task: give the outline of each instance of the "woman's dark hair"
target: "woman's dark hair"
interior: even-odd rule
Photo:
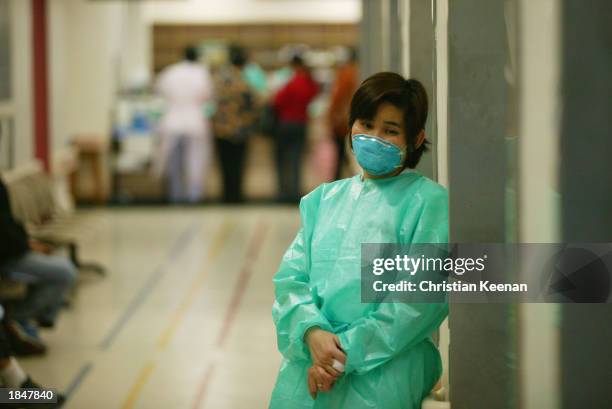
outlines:
[[[358,53],[357,49],[354,47],[350,47],[349,50],[349,62],[357,62],[359,54]]]
[[[193,46],[189,46],[184,49],[184,59],[188,61],[194,62],[197,61],[198,57],[198,50]]]
[[[245,65],[247,61],[247,57],[245,49],[243,47],[234,44],[229,47],[229,60],[232,65],[241,68]]]
[[[380,105],[386,102],[391,104],[404,111],[404,118],[405,134],[408,151],[407,158],[404,164],[404,168],[415,168],[424,152],[428,151],[429,141],[425,140],[417,149],[415,146],[419,133],[424,129],[428,112],[428,100],[426,91],[423,85],[416,79],[404,79],[401,75],[391,72],[382,72],[373,75],[363,81],[351,100],[349,119],[349,130],[357,119],[373,119]]]
[[[290,64],[293,66],[301,67],[305,67],[305,63],[303,58],[299,55],[295,54],[291,59]]]

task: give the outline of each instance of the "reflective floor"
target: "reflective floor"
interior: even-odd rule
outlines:
[[[103,263],[109,269],[106,278],[89,272],[81,274],[71,307],[64,312],[56,329],[41,333],[50,348],[46,357],[21,359],[22,364],[39,382],[64,391],[70,396],[66,408],[180,408],[249,409],[266,407],[280,361],[271,316],[273,293],[271,279],[285,250],[299,228],[299,215],[296,207],[203,207],[199,208],[141,208],[98,210],[83,213],[83,258]]]

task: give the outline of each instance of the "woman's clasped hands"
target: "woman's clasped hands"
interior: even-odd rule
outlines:
[[[308,370],[308,388],[311,396],[314,400],[319,392],[327,392],[332,389],[337,379],[342,375],[346,361],[346,355],[341,347],[338,337],[334,334],[317,327],[313,327],[306,332],[305,337],[305,341],[310,351],[313,363]]]

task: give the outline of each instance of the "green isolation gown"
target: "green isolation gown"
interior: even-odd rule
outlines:
[[[320,186],[303,198],[300,204],[301,228],[285,254],[273,280],[275,287],[275,301],[272,312],[277,332],[278,347],[283,357],[269,409],[419,409],[423,398],[429,393],[441,374],[441,360],[431,336],[448,314],[447,304],[403,303],[361,303],[361,243],[446,243],[448,239],[448,198],[446,189],[413,170],[388,178],[362,180],[360,175]],[[304,333],[314,325],[338,335],[343,349],[347,355],[345,371],[329,393],[319,393],[315,401],[310,397],[307,385],[307,370],[312,364],[308,349],[303,340]]]

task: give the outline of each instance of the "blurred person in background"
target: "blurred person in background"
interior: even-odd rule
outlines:
[[[65,298],[76,277],[76,270],[70,261],[63,257],[49,255],[51,248],[43,243],[30,239],[23,225],[14,219],[12,212],[8,192],[4,184],[0,178],[0,274],[5,278],[28,284],[28,289],[26,297],[11,304],[10,315],[5,321],[6,329],[19,345],[23,347],[19,352],[25,354],[37,354],[45,352],[46,347],[38,335],[38,327],[50,328],[54,326],[60,309],[65,302]]]
[[[245,159],[247,150],[247,143],[256,119],[256,109],[255,96],[244,75],[244,69],[246,62],[246,51],[241,47],[234,45],[229,48],[229,55],[230,65],[220,70],[215,79],[217,92],[216,97],[216,110],[212,120],[216,147],[219,157],[222,174],[224,190],[223,198],[225,203],[238,203],[243,201],[242,189]]]
[[[353,95],[359,86],[359,77],[357,61],[357,51],[353,48],[348,49],[348,60],[339,66],[330,96],[330,103],[327,115],[328,125],[330,128],[333,141],[336,146],[337,157],[335,175],[336,181],[342,177],[342,169],[346,160],[346,142],[349,131],[348,126],[350,103]]]
[[[203,105],[213,97],[213,84],[208,70],[198,62],[198,54],[196,48],[188,47],[184,53],[184,60],[166,68],[158,76],[156,90],[166,103],[166,109],[161,119],[159,129],[161,140],[157,168],[158,173],[168,175],[168,194],[170,202],[175,203],[187,202],[194,203],[200,201],[203,196],[203,183],[208,172],[212,146],[210,124],[203,112]]]
[[[253,61],[250,57],[249,52],[245,50],[245,64],[242,71],[245,80],[251,88],[257,95],[262,100],[267,97],[269,92],[267,75],[260,65]]]
[[[301,183],[301,169],[306,137],[308,118],[307,108],[318,92],[318,86],[312,77],[308,68],[300,56],[296,54],[291,61],[291,67],[293,71],[293,76],[278,92],[274,98],[273,104],[278,120],[276,128],[276,156],[279,185],[278,189],[280,202],[295,202],[299,200]]]

